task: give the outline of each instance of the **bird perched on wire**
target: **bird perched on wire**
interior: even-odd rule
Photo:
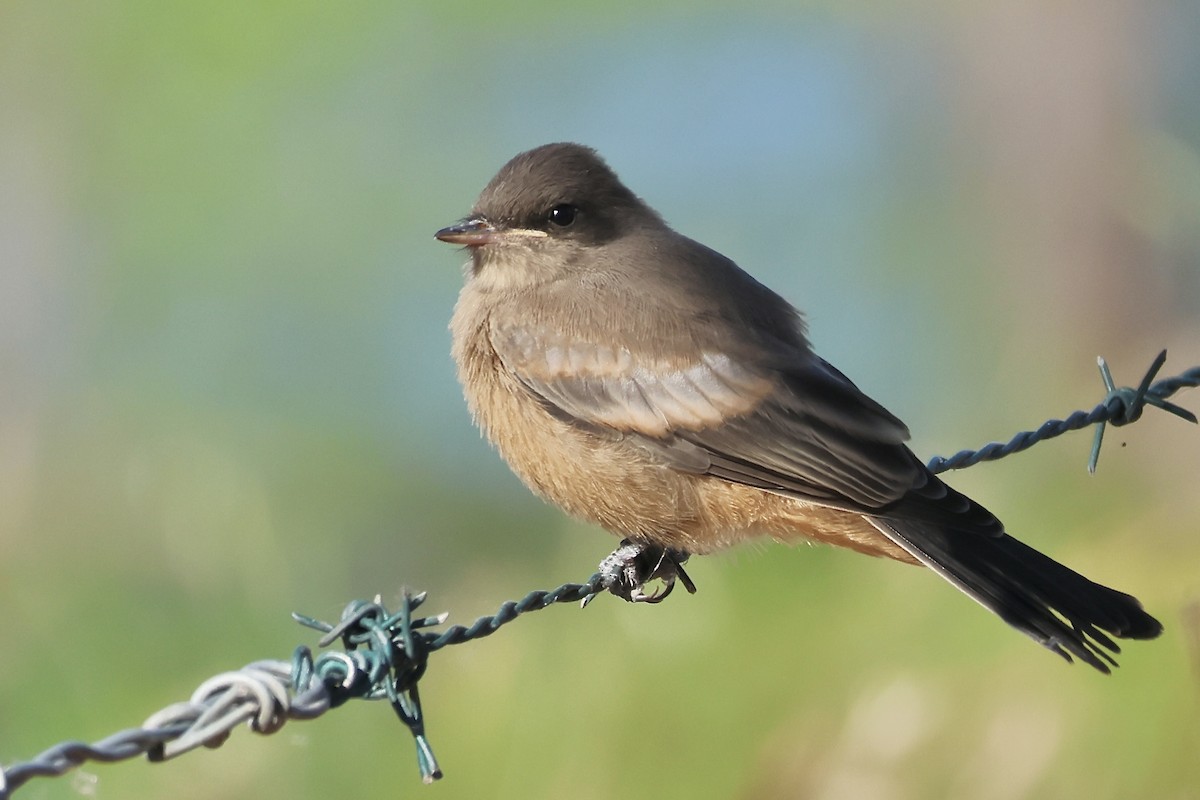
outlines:
[[[465,282],[451,322],[454,358],[472,415],[514,471],[537,495],[624,538],[623,544],[601,566],[610,590],[629,600],[658,600],[641,589],[650,578],[663,578],[668,591],[677,578],[693,589],[681,566],[687,555],[708,553],[763,534],[787,542],[806,538],[927,567],[1019,630],[1070,661],[1074,656],[1106,673],[1120,647],[1109,637],[1153,639],[1162,629],[1134,597],[1095,583],[1009,536],[997,517],[932,474],[905,445],[907,427],[811,350],[800,312],[727,258],[672,229],[588,147],[566,143],[545,145],[516,156],[489,182],[467,218],[436,233],[437,239],[469,248]]]

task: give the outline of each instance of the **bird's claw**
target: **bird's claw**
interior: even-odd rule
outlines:
[[[682,566],[690,556],[687,552],[634,541],[627,539],[601,562],[598,571],[600,589],[606,591],[629,602],[642,603],[659,603],[670,595],[677,581],[683,584],[689,593],[696,593],[695,585]],[[648,593],[644,590],[647,584],[656,580],[662,581],[662,586]],[[581,607],[586,607],[600,592],[595,592],[582,599]]]

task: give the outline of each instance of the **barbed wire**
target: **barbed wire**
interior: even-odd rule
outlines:
[[[1167,350],[1161,350],[1136,388],[1116,387],[1106,360],[1100,356],[1097,361],[1107,392],[1103,401],[1089,411],[1075,411],[1064,420],[1050,419],[1034,430],[1019,432],[1006,443],[992,442],[976,450],[962,450],[947,458],[933,456],[926,466],[935,473],[966,468],[984,461],[996,460],[1027,449],[1040,442],[1095,424],[1096,428],[1088,464],[1089,472],[1095,472],[1106,424],[1121,426],[1139,420],[1146,405],[1157,407],[1196,424],[1198,419],[1193,413],[1165,400],[1182,389],[1200,386],[1200,367],[1194,367],[1176,376],[1151,385],[1154,378],[1165,363]]]
[[[89,761],[112,762],[144,755],[152,762],[161,762],[202,746],[214,749],[224,743],[234,728],[244,723],[259,734],[275,733],[289,720],[312,720],[352,699],[387,700],[413,736],[421,779],[428,784],[443,776],[426,736],[418,685],[426,670],[430,653],[487,636],[526,613],[566,602],[585,602],[606,589],[606,579],[599,571],[584,583],[568,583],[551,590],[534,590],[518,601],[505,601],[494,614],[478,618],[471,626],[453,625],[440,632],[428,630],[446,623],[446,614],[418,618],[414,613],[427,601],[427,593],[404,593],[397,612],[388,611],[378,596],[371,602],[357,600],[347,605],[336,625],[293,613],[295,621],[324,633],[317,646],[327,648],[340,640],[343,651],[328,651],[315,658],[307,646],[298,646],[290,661],[264,660],[208,679],[195,690],[189,700],[166,707],[148,718],[141,727],[123,730],[91,744],[65,740],[28,760],[0,769],[0,800],[6,800],[31,778],[59,776]],[[1166,350],[1159,354],[1136,388],[1117,387],[1103,358],[1098,361],[1107,392],[1103,401],[1089,411],[1075,411],[1064,420],[1050,419],[1035,430],[1018,433],[1006,443],[992,442],[976,450],[963,450],[948,458],[934,457],[928,465],[932,472],[961,469],[1021,452],[1039,442],[1092,425],[1097,426],[1088,467],[1094,472],[1106,424],[1127,425],[1139,419],[1148,404],[1196,424],[1196,415],[1166,400],[1181,389],[1200,386],[1200,366],[1153,384],[1153,380],[1165,362]]]

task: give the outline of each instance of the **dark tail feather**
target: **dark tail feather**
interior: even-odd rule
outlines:
[[[1120,648],[1106,633],[1119,638],[1150,639],[1161,634],[1162,624],[1145,612],[1136,598],[1093,582],[1008,535],[983,535],[911,520],[883,518],[868,518],[884,535],[1001,618],[1070,662],[1073,656],[1107,674],[1116,662],[1106,649],[1119,654]]]

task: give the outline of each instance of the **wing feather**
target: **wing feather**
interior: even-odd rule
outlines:
[[[794,495],[815,502],[867,513],[878,513],[924,483],[924,469],[903,445],[909,433],[902,423],[859,391],[849,380],[815,355],[800,360],[793,351],[779,356],[778,366],[709,349],[683,356],[639,353],[569,338],[561,333],[528,327],[494,327],[490,340],[504,365],[556,416],[586,428],[631,438],[660,456],[671,467]]]

